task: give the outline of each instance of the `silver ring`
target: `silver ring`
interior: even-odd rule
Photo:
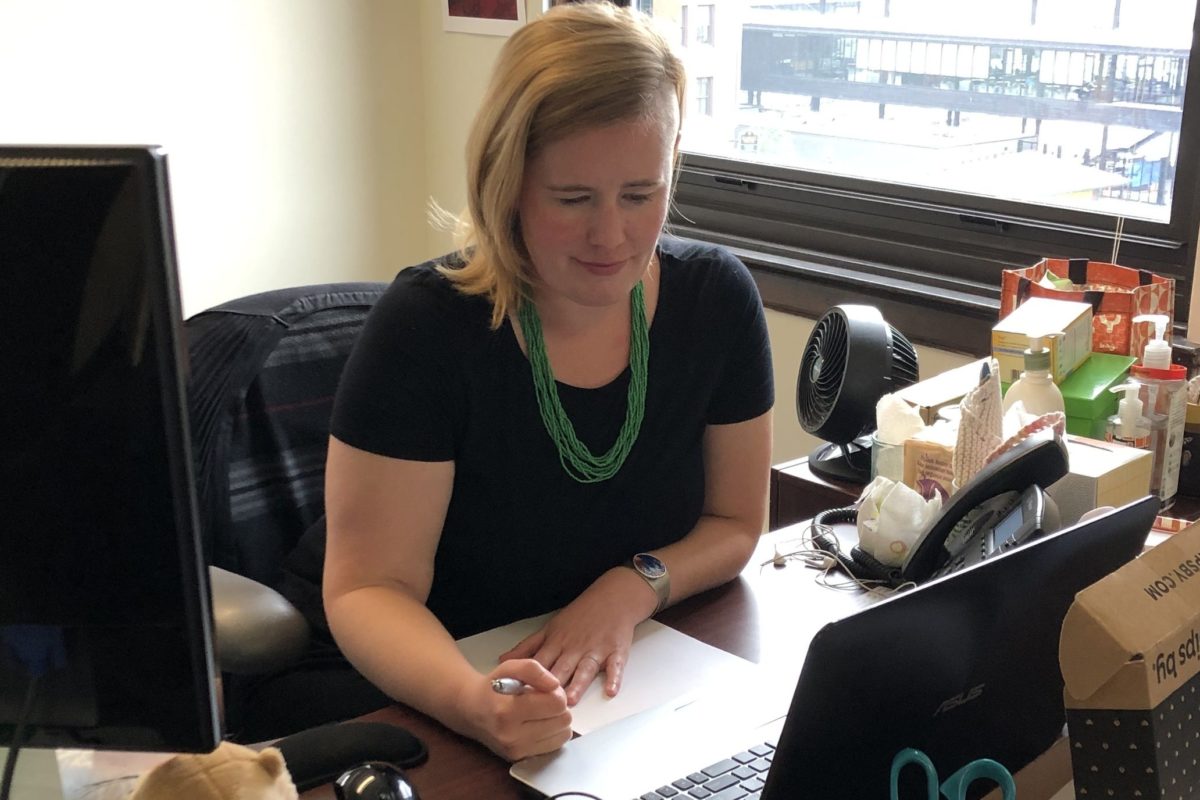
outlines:
[[[581,661],[587,659],[585,660],[590,660],[594,662],[599,668],[602,663],[599,659],[594,656],[590,655],[586,655],[581,658]]]

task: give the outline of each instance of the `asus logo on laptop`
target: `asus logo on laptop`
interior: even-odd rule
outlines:
[[[947,699],[940,704],[934,714],[935,717],[972,701],[981,696],[986,684],[979,684],[966,691]]]

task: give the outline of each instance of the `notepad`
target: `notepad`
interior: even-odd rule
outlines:
[[[572,728],[578,735],[584,735],[608,724],[683,696],[701,692],[725,685],[739,687],[753,684],[757,667],[754,663],[704,643],[653,620],[647,620],[637,625],[620,692],[612,699],[604,695],[601,679],[595,680],[572,710]],[[458,640],[459,649],[474,668],[486,674],[494,670],[499,655],[542,627],[552,617],[552,613],[522,620]]]

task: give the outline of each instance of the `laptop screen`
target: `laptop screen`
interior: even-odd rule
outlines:
[[[764,800],[888,797],[891,760],[903,747],[919,748],[931,758],[942,779],[975,758],[992,758],[1014,773],[1050,747],[1062,733],[1065,719],[1057,648],[1062,621],[1076,593],[1139,555],[1158,509],[1157,500],[1149,496],[1110,513],[1059,531],[971,568],[884,600],[824,627],[811,642],[763,794]],[[918,786],[906,788],[905,797],[925,797],[923,777]],[[901,775],[904,780],[920,778],[913,768]]]

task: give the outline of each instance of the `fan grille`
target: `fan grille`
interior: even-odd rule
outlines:
[[[840,394],[844,379],[847,353],[847,322],[841,315],[827,314],[818,323],[809,339],[802,361],[800,378],[802,389],[799,393],[798,411],[801,423],[805,430],[811,432],[825,423]]]
[[[892,360],[891,381],[894,387],[888,391],[893,392],[917,382],[919,378],[919,373],[917,355],[914,347],[911,343],[900,331],[889,325],[892,342]]]
[[[874,406],[880,397],[916,382],[918,378],[917,354],[911,343],[896,329],[885,321],[877,309],[871,306],[841,305],[830,309],[816,324],[805,348],[797,384],[797,416],[804,430],[837,445],[849,442],[875,428]]]

